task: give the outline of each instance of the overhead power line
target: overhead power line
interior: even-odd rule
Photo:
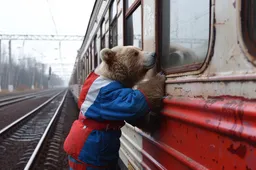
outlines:
[[[58,35],[57,27],[55,22],[54,17],[52,13],[50,5],[48,1],[49,0],[46,0],[46,1],[48,5],[49,12],[51,16],[52,21],[54,25],[56,35],[57,34]]]

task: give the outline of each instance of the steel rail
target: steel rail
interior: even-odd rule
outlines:
[[[15,100],[14,100],[3,102],[0,103],[0,107],[6,106],[11,104],[26,100],[36,97],[36,95],[32,95],[30,96],[22,97]]]
[[[28,96],[26,95],[19,95],[17,96],[9,97],[0,99],[0,103],[5,102],[16,99]]]
[[[22,101],[27,100],[31,98],[35,97],[40,94],[44,93],[49,92],[47,89],[46,91],[42,91],[33,93],[29,93],[29,94],[22,95],[11,97],[0,99],[0,107],[1,107],[15,103]]]
[[[47,136],[49,132],[51,127],[52,127],[53,123],[56,119],[57,115],[59,114],[60,110],[64,103],[68,90],[66,90],[66,91],[59,106],[58,107],[55,112],[54,115],[51,120],[43,134],[35,149],[32,154],[24,169],[24,170],[28,170],[30,168],[34,161],[36,157],[39,152],[40,149],[43,144],[44,140],[45,142],[46,136]]]
[[[55,98],[62,93],[63,93],[63,89],[62,91],[58,93],[42,104],[36,108],[20,118],[15,121],[7,126],[0,130],[0,137],[3,134],[15,125],[20,122],[24,120],[28,117],[37,112],[37,111],[41,109],[45,106]]]

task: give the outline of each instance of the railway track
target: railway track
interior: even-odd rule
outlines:
[[[37,97],[37,96],[42,94],[48,92],[48,90],[46,91],[42,91],[34,93],[27,94],[23,95],[15,96],[3,98],[0,99],[0,107],[6,106],[12,104],[26,100]]]
[[[25,115],[4,128],[0,130],[0,160],[1,168],[6,169],[29,169],[33,163],[41,147],[44,142],[47,135],[54,124],[59,113],[63,105],[67,92],[67,90],[59,93],[54,96],[30,112]]]

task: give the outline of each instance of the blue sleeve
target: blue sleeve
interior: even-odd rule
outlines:
[[[130,88],[121,88],[113,90],[111,90],[111,86],[108,87],[101,90],[101,109],[100,114],[103,119],[110,120],[133,120],[138,118],[142,116],[147,112],[149,111],[149,106],[144,95],[141,91],[132,89]]]

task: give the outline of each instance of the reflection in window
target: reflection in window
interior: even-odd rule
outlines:
[[[112,48],[116,46],[117,46],[117,21],[115,18],[115,20],[111,25],[109,31],[109,47]]]
[[[256,56],[256,18],[256,1],[254,0],[245,0],[243,1],[242,2],[242,12],[243,10],[242,24],[243,36],[244,40],[249,52],[253,55]]]
[[[134,0],[126,0],[126,8],[127,10],[130,6],[131,8],[131,5],[136,1]]]
[[[142,24],[141,17],[141,6],[139,6],[126,20],[126,24],[125,45],[132,45],[137,47],[142,48],[142,31],[141,22]]]
[[[190,65],[192,64],[200,67],[206,57],[208,49],[208,44],[210,29],[209,24],[210,7],[209,0],[167,0],[162,3],[162,42],[161,49],[162,47],[162,53],[161,64],[164,69],[170,69],[180,67],[178,66]]]

